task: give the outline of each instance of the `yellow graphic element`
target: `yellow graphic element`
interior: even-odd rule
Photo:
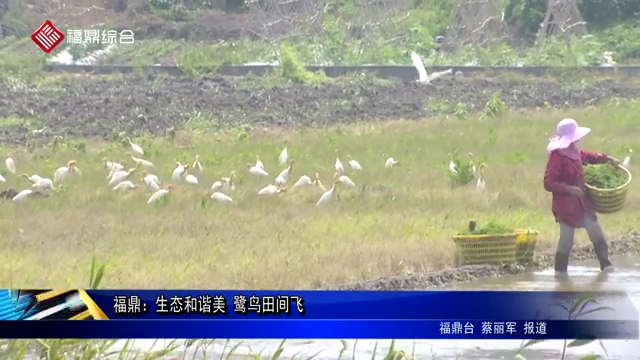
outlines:
[[[87,291],[82,290],[78,290],[80,296],[87,307],[89,311],[95,320],[107,320],[109,319],[106,315],[97,305],[86,292]]]
[[[43,302],[59,296],[69,292],[71,292],[71,290],[52,290],[37,295],[35,296],[37,301],[39,302]]]
[[[92,315],[90,311],[91,310],[86,310],[70,318],[68,319],[70,320],[84,320],[91,317]]]

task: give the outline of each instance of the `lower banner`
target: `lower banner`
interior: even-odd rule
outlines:
[[[263,319],[218,319],[216,320],[105,320],[72,321],[64,320],[21,321],[10,320],[2,322],[0,328],[0,338],[92,338],[111,339],[134,338],[181,338],[272,339],[466,339],[639,339],[639,321],[594,320],[544,321],[537,320],[525,321],[502,321],[496,322],[471,320],[467,321],[421,320],[333,320]]]

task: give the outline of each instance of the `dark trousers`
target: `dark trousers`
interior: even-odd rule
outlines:
[[[583,212],[582,217],[584,227],[593,245],[598,260],[600,264],[601,270],[612,265],[608,257],[608,247],[604,233],[599,223],[591,219],[587,214]],[[555,266],[555,270],[561,272],[567,272],[570,253],[573,247],[575,234],[575,228],[565,223],[560,222],[560,236],[556,252]]]

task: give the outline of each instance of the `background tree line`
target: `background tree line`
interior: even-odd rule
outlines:
[[[588,25],[590,30],[597,31],[622,23],[629,23],[640,27],[640,0],[578,0],[581,13]],[[511,28],[520,38],[529,39],[534,39],[543,19],[546,9],[547,0],[506,0],[505,17]],[[247,10],[249,1],[261,1],[259,0],[182,0],[177,2],[173,0],[148,0],[149,6],[160,10],[168,10],[178,5],[190,10],[203,9],[217,9],[232,12],[243,12]],[[448,10],[452,17],[456,4],[456,0],[414,0],[415,8]]]

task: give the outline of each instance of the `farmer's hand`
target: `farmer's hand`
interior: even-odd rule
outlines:
[[[607,160],[608,161],[606,162],[615,167],[619,167],[620,165],[620,161],[617,159],[611,156],[608,156]]]
[[[576,186],[567,186],[565,189],[569,194],[575,197],[581,197],[583,194],[583,190],[580,188]]]

